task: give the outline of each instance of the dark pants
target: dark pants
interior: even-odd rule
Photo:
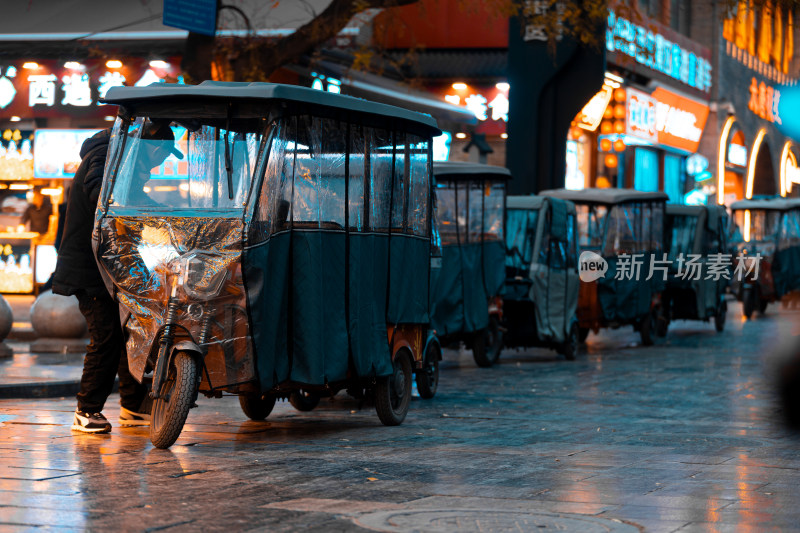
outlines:
[[[90,413],[97,413],[101,412],[108,397],[112,391],[116,375],[119,374],[119,383],[120,402],[123,407],[138,412],[146,393],[146,388],[137,382],[130,373],[126,356],[123,332],[120,324],[118,304],[106,293],[96,296],[90,296],[83,291],[76,295],[79,301],[79,307],[87,322],[90,339],[85,358],[80,390],[77,396],[79,410]]]

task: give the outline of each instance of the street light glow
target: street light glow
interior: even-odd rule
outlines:
[[[466,90],[467,88],[467,84],[462,82],[456,82],[452,84],[452,88],[456,90]]]
[[[109,68],[114,68],[112,69],[120,68],[123,66],[122,62],[118,60],[108,60],[105,65]]]
[[[22,67],[25,69],[30,70],[35,70],[39,68],[39,66],[37,62],[25,62]]]
[[[79,70],[83,69],[84,67],[85,66],[80,63],[75,61],[69,61],[65,63],[64,62],[64,67],[68,69]]]
[[[162,60],[153,60],[149,62],[149,66],[153,68],[166,69],[170,67],[170,64]]]

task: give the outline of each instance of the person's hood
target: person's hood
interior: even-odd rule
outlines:
[[[79,154],[81,159],[82,159],[90,152],[96,148],[103,145],[108,145],[110,141],[111,128],[99,132],[84,141]]]

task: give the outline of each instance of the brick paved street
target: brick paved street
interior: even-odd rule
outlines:
[[[547,351],[505,352],[498,367],[478,370],[468,352],[446,351],[439,392],[434,400],[415,399],[403,426],[382,427],[373,410],[341,395],[310,413],[300,413],[282,401],[266,422],[247,421],[233,396],[211,401],[201,397],[180,439],[168,452],[152,448],[146,430],[117,428],[108,436],[72,435],[70,430],[73,399],[0,400],[0,532],[46,526],[77,530],[216,531],[220,530],[405,531],[540,531],[552,528],[581,531],[701,531],[800,530],[800,436],[783,427],[767,372],[775,343],[796,333],[800,312],[770,308],[765,316],[743,324],[738,304],[733,303],[724,335],[717,335],[710,324],[675,322],[665,343],[643,349],[630,327],[589,337],[586,353],[569,363]],[[104,411],[115,424],[117,395]]]

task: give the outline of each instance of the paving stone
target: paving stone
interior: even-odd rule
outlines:
[[[365,531],[375,527],[392,530],[478,526],[489,532],[510,525],[541,531],[538,525],[622,530],[627,525],[647,531],[689,531],[796,530],[800,525],[800,457],[797,453],[800,436],[784,427],[768,375],[769,351],[776,338],[800,332],[800,314],[778,311],[745,323],[738,321],[739,305],[731,303],[727,332],[719,336],[706,324],[679,321],[672,325],[667,341],[643,349],[631,327],[590,336],[586,352],[570,363],[546,350],[509,351],[493,369],[476,369],[470,353],[446,350],[441,369],[441,389],[434,400],[414,399],[403,426],[382,427],[372,407],[340,395],[309,413],[300,413],[281,401],[266,422],[246,421],[235,398],[200,399],[176,445],[167,451],[152,448],[146,428],[120,428],[116,422],[118,395],[110,398],[105,412],[115,427],[110,435],[90,436],[70,432],[74,399],[0,400],[0,531],[25,531],[40,527],[101,530]],[[59,359],[43,360],[42,376],[57,370]],[[34,365],[33,355],[22,353],[19,360]]]

